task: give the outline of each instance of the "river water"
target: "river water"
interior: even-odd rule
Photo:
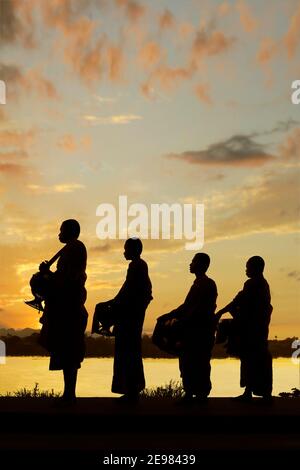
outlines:
[[[32,389],[37,381],[41,390],[49,390],[53,389],[57,392],[61,392],[63,384],[62,371],[48,371],[49,358],[43,357],[6,357],[6,364],[0,364],[0,394],[11,392],[24,388]],[[77,396],[88,397],[100,397],[117,396],[110,392],[113,358],[87,358],[83,363],[78,375]],[[221,396],[225,397],[238,395],[241,391],[239,384],[239,361],[235,359],[213,359],[212,363],[212,387],[211,396]],[[179,381],[178,361],[174,359],[144,359],[144,365],[147,387],[151,388],[166,384],[172,380]],[[273,361],[274,387],[273,392],[274,396],[283,391],[290,391],[293,386],[299,388],[299,365],[295,364],[288,358],[280,358]]]

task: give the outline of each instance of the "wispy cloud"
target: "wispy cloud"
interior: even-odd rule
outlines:
[[[59,140],[57,145],[65,151],[71,153],[75,152],[81,149],[85,149],[89,148],[91,144],[91,140],[89,136],[84,136],[79,139],[77,139],[74,135],[70,134],[64,134]]]
[[[24,164],[24,160],[28,159],[28,151],[35,139],[37,133],[33,130],[23,132],[12,130],[4,130],[0,132],[0,144],[1,148],[0,157],[0,172],[12,176],[19,176],[26,173],[27,168]]]
[[[258,22],[251,11],[249,5],[243,0],[239,0],[237,4],[237,8],[239,12],[241,25],[245,31],[245,32],[250,33],[257,29],[258,25]]]
[[[211,105],[212,104],[212,100],[210,94],[210,85],[206,83],[205,84],[201,83],[198,83],[195,88],[195,93],[199,100],[204,103],[207,104]]]
[[[98,102],[103,103],[114,103],[118,100],[117,99],[116,97],[103,96],[99,95],[94,95],[94,97]]]
[[[169,9],[165,9],[163,13],[159,16],[159,26],[161,30],[166,30],[174,28],[176,24],[176,22],[175,18],[173,14]]]
[[[84,114],[83,119],[90,124],[94,125],[98,125],[102,124],[106,125],[108,124],[113,125],[124,124],[128,124],[132,122],[141,120],[142,116],[131,114],[126,114],[124,115],[116,115],[104,117],[102,116],[89,115],[85,115]]]
[[[27,185],[27,188],[31,191],[37,194],[61,193],[69,193],[73,192],[77,190],[85,189],[85,186],[81,184],[75,183],[60,183],[62,184],[58,184],[50,186],[46,186],[31,184]]]
[[[289,60],[293,60],[299,47],[300,43],[300,3],[296,2],[297,5],[293,15],[291,15],[287,31],[285,34],[278,39],[274,39],[271,37],[266,37],[262,38],[257,55],[257,60],[259,64],[266,68],[271,61],[276,57],[285,52]],[[270,70],[266,69],[269,75],[271,74]]]

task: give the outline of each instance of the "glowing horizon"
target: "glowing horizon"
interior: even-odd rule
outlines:
[[[127,265],[123,257],[122,240],[98,240],[96,233],[96,207],[103,202],[117,205],[119,195],[127,195],[130,204],[195,203],[205,204],[205,243],[203,248],[212,258],[209,274],[218,284],[218,308],[231,300],[245,282],[245,262],[254,253],[263,256],[266,262],[265,275],[270,285],[274,309],[270,337],[299,336],[299,206],[300,106],[291,103],[291,83],[300,77],[300,2],[295,0],[266,2],[239,0],[223,1],[163,0],[157,4],[143,0],[54,0],[50,2],[10,0],[0,3],[0,79],[6,83],[6,104],[0,104],[0,185],[2,221],[0,299],[0,327],[39,327],[37,314],[23,304],[23,299],[30,297],[29,280],[41,261],[51,257],[60,247],[57,236],[61,222],[69,217],[79,219],[82,229],[81,238],[88,248],[88,295],[87,308],[91,319],[96,303],[114,297],[125,278]],[[193,253],[185,250],[183,240],[145,240],[143,258],[148,262],[154,298],[147,312],[145,330],[151,331],[157,317],[182,303],[194,278],[187,270]]]

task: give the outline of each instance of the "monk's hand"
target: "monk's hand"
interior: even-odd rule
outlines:
[[[165,324],[168,326],[173,326],[177,321],[178,323],[178,319],[175,318],[167,320]]]
[[[45,261],[41,263],[39,267],[39,271],[42,273],[46,273],[49,272],[49,266],[47,261]]]
[[[215,312],[215,317],[218,321],[224,313],[221,309],[220,312],[219,310],[216,314]]]

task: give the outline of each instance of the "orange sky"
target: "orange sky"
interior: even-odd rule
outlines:
[[[266,276],[270,284],[274,308],[271,336],[299,336],[299,206],[300,106],[291,104],[291,82],[300,78],[300,1],[223,1],[163,0],[159,2],[124,0],[54,0],[50,2],[34,0],[0,0],[0,79],[5,81],[7,89],[6,105],[0,105],[0,173],[1,223],[0,326],[23,327],[39,327],[37,313],[23,305],[23,299],[30,297],[29,280],[41,261],[51,257],[59,248],[57,237],[60,224],[66,218],[78,218],[82,227],[82,239],[88,247],[88,309],[91,317],[96,302],[113,297],[123,281],[127,268],[121,240],[100,241],[96,235],[96,207],[103,202],[116,204],[120,195],[128,195],[128,203],[203,203],[205,207],[205,251],[212,256],[210,275],[216,280],[219,292],[218,307],[223,307],[237,292],[245,282],[244,266],[248,257],[258,253],[266,259]],[[150,332],[157,317],[182,302],[193,280],[187,268],[194,253],[184,250],[184,242],[175,240],[144,240],[144,253],[153,283],[154,299],[148,310],[145,327]]]

